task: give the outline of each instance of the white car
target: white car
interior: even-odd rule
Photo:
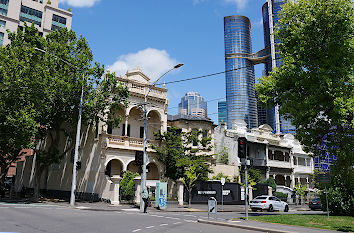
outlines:
[[[250,201],[250,207],[252,211],[262,210],[266,210],[270,212],[275,210],[287,212],[289,211],[289,207],[287,203],[282,201],[276,197],[272,196],[267,196],[263,195],[265,196],[259,196]]]

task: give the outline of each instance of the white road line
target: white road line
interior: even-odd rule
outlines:
[[[169,224],[161,224],[158,226],[167,226]]]
[[[193,220],[183,219],[185,220],[183,221],[189,222],[193,222],[194,223],[198,221]]]
[[[180,218],[170,218],[176,220],[180,220]]]
[[[141,230],[142,229],[137,229],[135,230],[131,231],[133,232],[137,232]]]
[[[145,227],[148,229],[155,227],[153,226],[147,226],[149,227]]]
[[[138,212],[141,210],[137,209],[122,209],[122,211],[129,211],[134,212]]]
[[[172,223],[175,224],[180,224],[182,222],[174,222],[176,223]]]
[[[173,217],[172,217],[167,216],[164,218],[173,219]]]
[[[157,215],[151,215],[149,216],[158,217],[158,215]]]
[[[197,217],[194,215],[184,215],[182,216],[191,217]]]

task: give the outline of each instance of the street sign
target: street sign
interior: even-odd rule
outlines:
[[[225,178],[223,177],[222,176],[221,180],[220,180],[222,185],[226,184],[225,183]]]
[[[214,197],[210,197],[212,198],[209,198],[208,203],[208,218],[209,220],[209,215],[211,214],[215,214],[217,219],[217,201]]]
[[[317,178],[319,183],[321,183],[325,184],[330,183],[331,179],[330,174],[328,173],[324,173],[326,174],[319,174]]]

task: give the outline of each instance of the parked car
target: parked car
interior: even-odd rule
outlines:
[[[264,196],[259,196],[253,199],[250,203],[250,207],[252,210],[253,211],[262,210],[266,210],[270,212],[275,210],[287,212],[289,211],[289,207],[287,203],[283,201],[282,201],[276,197],[272,196],[268,196],[262,195]]]
[[[321,209],[322,211],[322,204],[320,200],[320,198],[316,198],[314,199],[309,202],[309,208],[312,210]]]

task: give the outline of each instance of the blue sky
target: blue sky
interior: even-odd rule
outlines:
[[[72,29],[79,35],[81,34],[87,39],[94,54],[94,59],[120,74],[125,73],[126,69],[131,69],[138,66],[153,80],[178,63],[186,64],[177,71],[171,72],[162,79],[166,82],[181,79],[193,77],[219,72],[225,70],[224,58],[223,17],[231,15],[243,15],[250,18],[252,26],[252,34],[253,52],[260,50],[264,47],[261,7],[266,0],[59,0],[59,6],[64,9],[71,8],[73,13]],[[167,85],[169,101],[169,114],[176,114],[178,110],[177,106],[182,96],[189,91],[198,91],[207,101],[225,97],[225,74],[207,78],[175,84]],[[217,123],[217,101],[210,101],[208,105],[209,117]],[[264,67],[261,63],[255,67],[256,77],[260,77]]]

